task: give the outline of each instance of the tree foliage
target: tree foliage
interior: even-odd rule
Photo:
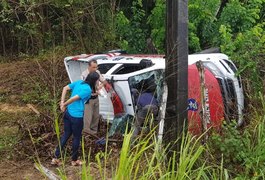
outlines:
[[[121,48],[125,49],[129,52],[131,53],[146,52],[146,46],[147,30],[145,22],[146,20],[146,14],[144,10],[143,9],[143,5],[141,0],[137,0],[139,1],[134,1],[132,2],[131,13],[132,13],[130,19],[126,17],[123,11],[118,12],[117,17],[116,15],[117,34],[119,37],[119,44]]]
[[[74,49],[80,52],[92,52],[103,51],[108,49],[121,48],[126,50],[130,53],[150,53],[149,45],[151,44],[158,53],[165,53],[165,23],[166,9],[165,4],[166,0],[68,0],[23,0],[17,1],[1,0],[0,5],[0,54],[4,56],[30,54],[36,54],[46,50],[60,46],[73,45]],[[257,92],[261,90],[263,85],[261,81],[264,76],[264,72],[257,69],[263,68],[264,50],[264,32],[265,6],[265,0],[212,0],[208,1],[202,0],[190,0],[188,5],[189,11],[189,51],[192,53],[212,47],[221,47],[222,51],[230,56],[238,65],[242,74],[249,78],[250,81],[255,81],[255,86],[252,86]]]
[[[15,1],[2,0],[0,3],[0,40],[2,45],[0,48],[0,53],[4,55],[28,54],[37,53],[55,46],[72,44],[84,51],[97,51],[98,49],[111,48],[115,41],[114,26],[115,6],[116,0],[110,0],[109,1],[101,0],[90,1],[84,0],[52,0],[54,1],[46,0],[21,0],[17,2]]]

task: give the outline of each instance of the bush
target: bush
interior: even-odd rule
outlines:
[[[239,69],[238,74],[241,74],[244,80],[245,88],[247,90],[247,94],[252,94],[257,97],[259,92],[263,92],[263,84],[264,74],[263,70],[265,65],[264,60],[265,48],[265,23],[261,23],[263,24],[258,24],[249,30],[245,31],[246,32],[239,33],[235,36],[233,36],[231,28],[228,26],[220,26],[221,42],[221,50],[230,56],[231,59],[238,65]]]
[[[223,157],[224,166],[232,172],[234,172],[234,176],[242,175],[246,178],[257,177],[264,177],[265,163],[265,115],[264,117],[265,107],[263,102],[262,113],[257,111],[253,116],[253,122],[249,126],[249,127],[241,130],[236,128],[235,130],[236,122],[229,124],[224,124],[223,129],[222,135],[217,134],[211,135],[211,140],[209,146],[214,158],[213,162],[221,162]],[[263,96],[260,96],[260,101],[264,102]]]

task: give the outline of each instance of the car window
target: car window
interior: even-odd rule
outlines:
[[[224,64],[221,60],[219,61],[229,74],[230,73],[231,73],[228,68],[224,65]]]
[[[162,70],[155,70],[147,72],[133,76],[128,79],[131,90],[135,93],[136,92],[141,93],[148,89],[154,92],[155,92],[155,96],[159,103],[160,101],[161,103],[162,93],[162,85],[164,78],[164,70],[160,69]],[[135,101],[135,97],[133,97],[134,104],[136,103]]]
[[[224,60],[233,71],[235,74],[237,70],[235,66],[229,61],[228,60]]]
[[[143,69],[140,65],[141,64],[123,64],[122,66],[112,73],[113,74],[126,74],[130,73]]]
[[[148,68],[154,65],[152,61],[149,59],[143,59],[137,64],[123,64],[122,66],[112,73],[113,74],[126,74],[141,70],[147,68]]]
[[[98,70],[99,70],[101,74],[106,74],[112,67],[116,65],[116,63],[110,63],[106,64],[99,64],[98,66]]]
[[[237,72],[237,69],[234,64],[229,61],[224,59],[224,60],[236,75]],[[242,85],[241,80],[239,75],[236,76],[238,80],[239,86],[241,89]]]

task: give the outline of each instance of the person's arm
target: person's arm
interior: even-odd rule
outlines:
[[[101,83],[104,85],[105,85],[109,82],[106,80],[105,80]]]
[[[81,98],[77,95],[76,95],[72,97],[65,102],[62,103],[60,107],[62,112],[64,112],[66,109],[67,105],[68,105],[74,102],[75,101],[79,100]]]
[[[108,82],[100,72],[100,71],[97,70],[97,74],[98,73],[100,77],[99,76],[99,80],[101,83],[98,88],[98,90],[99,90],[107,84],[108,84]]]
[[[65,97],[67,93],[67,91],[71,90],[70,89],[69,85],[68,85],[64,87],[62,91],[61,99],[60,106],[61,111],[64,112],[65,110],[64,103],[65,101]]]
[[[64,104],[64,106],[66,106],[74,102],[75,101],[79,100],[81,98],[77,95],[74,96],[67,100]]]
[[[62,92],[61,99],[61,103],[64,103],[65,101],[65,97],[68,90],[69,92],[70,88],[68,85],[64,87]]]
[[[65,86],[62,91],[61,99],[60,106],[61,111],[64,112],[66,108],[65,103],[65,97],[68,91],[74,88],[77,81],[75,82],[74,82]]]
[[[95,93],[92,93],[92,96],[101,95],[100,90],[101,92],[101,89],[105,86],[103,85],[107,84],[107,83],[106,79],[104,82],[102,82],[97,86],[96,91]]]
[[[93,96],[96,95],[100,95],[100,91],[104,86],[108,84],[108,81],[102,76],[103,75],[99,73],[101,72],[97,71],[100,76],[99,80],[100,82],[100,86],[99,84],[96,91],[97,92],[92,94]],[[111,90],[111,87],[110,88]]]
[[[99,91],[106,85],[104,84],[108,84],[107,83],[106,79],[105,81],[101,82],[100,85],[98,85],[96,93],[98,95],[100,95]]]

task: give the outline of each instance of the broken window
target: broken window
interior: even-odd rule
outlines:
[[[131,89],[140,93],[147,89],[148,88],[155,92],[155,96],[159,103],[160,101],[161,103],[162,91],[162,86],[164,78],[164,70],[160,69],[162,70],[156,70],[150,71],[145,73],[130,77],[129,80],[129,84]],[[135,102],[134,103],[135,105]]]

